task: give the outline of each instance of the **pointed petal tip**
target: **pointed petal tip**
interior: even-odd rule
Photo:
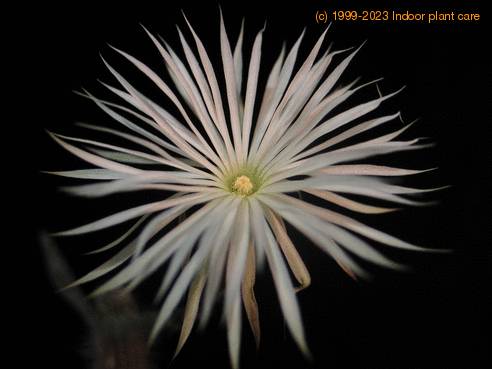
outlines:
[[[81,285],[84,283],[81,279],[77,279],[79,280],[76,280],[63,287],[62,287],[55,292],[57,293],[64,293],[71,289],[72,289]]]
[[[97,254],[103,252],[103,250],[96,250],[92,251],[86,252],[81,255],[85,256],[88,256]]]
[[[146,29],[148,28],[144,26],[142,22],[139,22],[139,26],[146,32],[149,33],[148,29]]]
[[[439,191],[445,189],[447,189],[453,187],[452,185],[446,185],[442,186],[428,189],[423,190],[426,192],[428,192]]]
[[[113,50],[122,55],[126,57],[128,54],[120,49],[108,43],[107,42],[107,46],[108,46]]]
[[[62,186],[58,188],[58,191],[62,192],[62,193],[74,195],[78,193],[76,189],[71,186]]]
[[[65,286],[55,290],[54,292],[57,294],[62,294],[64,293],[69,289],[73,287],[73,283],[71,283]]]
[[[57,135],[53,132],[47,129],[45,129],[45,131],[50,137],[55,138],[56,136]]]
[[[61,237],[70,236],[71,234],[70,235],[70,230],[66,230],[64,231],[54,232],[50,234],[53,237]]]
[[[80,91],[74,89],[70,91],[75,94],[76,95],[77,95],[81,96],[86,97],[86,95]],[[86,89],[82,88],[83,91],[86,91],[84,90]]]
[[[156,41],[155,37],[150,30],[145,27],[142,24],[142,27],[145,32],[150,39],[155,43],[156,43]]]
[[[175,361],[176,357],[178,356],[181,351],[181,347],[179,350],[177,347],[171,359],[171,363]]]
[[[303,344],[299,344],[299,347],[303,355],[307,361],[312,362],[314,361],[314,358],[306,342],[301,343]]]
[[[418,251],[422,251],[428,253],[446,254],[453,253],[456,251],[452,249],[440,248],[423,248],[423,247]]]
[[[104,293],[99,291],[99,288],[95,290],[86,296],[88,297],[88,298],[93,300],[94,299],[102,295]]]
[[[177,23],[175,26],[177,31],[180,38],[184,35],[183,34],[179,25]]]
[[[380,212],[381,213],[373,213],[376,214],[384,214],[396,212],[403,210],[402,208],[386,208],[385,210]]]
[[[224,26],[224,23],[223,14],[222,8],[219,2],[218,4],[219,11],[220,21],[221,27]]]
[[[451,249],[434,248],[430,248],[405,242],[406,246],[407,247],[400,247],[400,249],[404,250],[421,252],[430,253],[446,253],[453,252],[453,250]]]
[[[325,32],[327,32],[332,26],[333,22],[331,21],[326,28]]]
[[[439,169],[439,167],[433,167],[431,168],[419,170],[414,171],[417,173],[415,174],[418,174],[425,173],[434,171]],[[452,185],[447,185],[447,187],[452,187]]]
[[[158,336],[159,331],[155,329],[155,326],[152,330],[152,331],[148,338],[147,343],[149,347],[154,345]]]
[[[190,22],[189,21],[183,9],[180,9],[182,15],[189,27],[191,28]]]
[[[184,346],[184,344],[180,342],[178,342],[178,344],[173,355],[171,359],[171,362],[173,362],[182,350]]]
[[[197,329],[201,331],[204,331],[206,328],[208,322],[207,319],[202,318],[202,316],[201,315],[197,325]]]
[[[262,34],[266,29],[267,23],[267,19],[265,19],[262,29],[260,31]],[[243,22],[242,27],[244,27],[244,19],[243,17]]]
[[[112,89],[112,86],[111,86],[107,83],[98,78],[97,80],[96,78],[96,81],[106,88],[110,90]],[[95,99],[93,98],[95,97],[91,96],[92,99]]]
[[[354,49],[354,46],[350,46],[352,47],[346,47],[348,48],[333,51],[332,54],[334,56]]]
[[[378,78],[362,84],[354,89],[354,91],[358,90],[371,85],[374,84],[376,84],[376,86],[378,90],[380,98],[384,97],[383,96],[380,92],[378,87],[377,87],[377,83],[384,79],[382,78]],[[361,78],[359,77],[353,82],[352,83],[354,84]]]
[[[102,61],[106,67],[107,68],[111,71],[113,71],[113,69],[103,56],[101,52],[100,51],[99,55]]]

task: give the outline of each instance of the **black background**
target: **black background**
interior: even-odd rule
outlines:
[[[412,168],[440,167],[437,171],[410,180],[412,185],[429,186],[453,185],[450,189],[429,195],[440,204],[428,208],[410,209],[394,214],[358,219],[415,243],[432,247],[453,249],[454,253],[445,255],[397,253],[390,255],[413,266],[414,273],[400,274],[375,269],[376,279],[371,283],[358,283],[351,280],[326,256],[299,235],[294,237],[313,277],[313,286],[299,294],[307,337],[315,359],[312,363],[305,361],[286,332],[268,274],[260,284],[258,294],[263,335],[260,349],[257,354],[245,320],[241,358],[242,368],[483,368],[490,366],[490,307],[485,301],[490,292],[487,274],[490,267],[490,244],[486,237],[490,227],[490,217],[483,216],[490,172],[488,129],[490,122],[490,102],[491,74],[486,52],[490,42],[485,30],[489,16],[477,2],[464,2],[460,5],[424,2],[420,4],[399,2],[392,6],[371,4],[372,9],[429,11],[434,10],[467,10],[481,13],[481,21],[473,23],[334,22],[328,36],[338,49],[368,41],[342,79],[345,83],[361,75],[365,81],[384,76],[379,86],[385,94],[406,84],[406,89],[382,109],[401,109],[404,120],[421,119],[404,137],[427,136],[436,146],[421,152],[403,155],[391,163]],[[92,5],[84,2],[19,10],[10,14],[17,21],[10,38],[18,40],[14,54],[22,69],[19,98],[23,103],[12,125],[21,130],[22,143],[14,145],[25,178],[17,182],[22,193],[16,232],[22,241],[15,244],[28,262],[26,272],[20,272],[18,290],[23,299],[14,302],[25,324],[17,346],[30,354],[19,356],[20,367],[32,367],[33,363],[49,367],[86,368],[79,349],[84,336],[84,327],[68,305],[54,293],[46,277],[36,236],[38,231],[63,229],[108,213],[108,206],[120,205],[121,198],[98,201],[73,199],[57,192],[56,187],[69,182],[39,174],[39,170],[66,170],[80,167],[80,162],[72,158],[49,139],[44,129],[67,133],[75,132],[72,122],[80,120],[98,123],[106,119],[95,107],[71,92],[84,87],[95,93],[106,93],[96,80],[114,82],[98,56],[100,52],[141,88],[149,88],[149,84],[108,47],[107,42],[128,51],[155,68],[159,67],[159,57],[139,24],[162,36],[178,50],[175,23],[186,29],[179,9],[184,10],[218,66],[218,2],[162,2]],[[369,9],[358,3],[329,1],[267,2],[238,1],[222,4],[230,39],[235,42],[243,15],[246,20],[245,56],[249,52],[255,32],[268,20],[264,42],[262,71],[273,63],[284,39],[290,47],[305,26],[308,30],[300,54],[304,56],[325,27],[315,23],[316,10]],[[193,333],[181,355],[170,365],[173,340],[160,342],[156,348],[156,367],[190,368],[198,365],[217,368],[229,367],[225,330],[218,320],[205,331]],[[62,248],[78,275],[96,265],[100,260],[77,256],[92,240],[63,240]]]

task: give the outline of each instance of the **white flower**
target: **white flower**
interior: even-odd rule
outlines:
[[[96,294],[122,287],[133,288],[161,267],[167,265],[158,296],[163,302],[151,336],[155,338],[184,296],[188,294],[184,321],[177,351],[182,347],[197,317],[203,324],[207,321],[218,292],[224,288],[224,307],[232,366],[238,366],[243,304],[256,339],[260,336],[258,310],[253,289],[257,268],[270,267],[283,314],[291,334],[303,352],[309,354],[295,291],[309,286],[310,276],[288,234],[284,220],[327,253],[353,278],[369,276],[352,256],[386,267],[397,269],[403,267],[372,248],[361,236],[388,246],[412,250],[422,249],[358,222],[354,219],[296,197],[300,191],[350,211],[368,214],[386,213],[395,209],[367,205],[344,196],[354,194],[405,205],[418,203],[403,196],[425,191],[388,184],[383,177],[411,175],[420,171],[352,163],[373,156],[418,148],[417,140],[394,141],[408,126],[368,141],[332,149],[347,139],[399,118],[399,113],[366,120],[359,120],[399,91],[335,113],[335,109],[361,89],[376,81],[355,87],[356,83],[336,88],[340,77],[358,50],[352,51],[328,73],[334,56],[348,51],[327,51],[319,55],[326,31],[321,36],[301,66],[293,71],[303,34],[287,53],[283,49],[270,71],[264,91],[257,90],[264,29],[257,34],[251,52],[247,73],[243,73],[242,30],[233,52],[221,17],[220,34],[222,69],[214,68],[201,41],[189,24],[197,54],[178,29],[184,55],[182,59],[167,45],[148,33],[163,59],[178,96],[167,82],[141,62],[123,51],[116,50],[148,77],[174,105],[181,116],[175,116],[138,91],[105,61],[107,67],[124,89],[105,86],[125,102],[127,107],[84,94],[121,126],[114,128],[84,125],[90,129],[114,135],[141,149],[132,149],[92,140],[51,135],[62,147],[98,168],[54,173],[63,176],[95,180],[100,182],[69,188],[73,194],[94,197],[124,192],[147,190],[175,192],[171,197],[125,210],[77,228],[57,234],[66,236],[98,231],[138,218],[138,222],[118,240],[95,252],[105,251],[125,241],[139,228],[137,236],[108,261],[79,280],[75,284],[91,281],[130,261],[115,275],[97,289]],[[186,212],[187,218],[162,236],[155,235]],[[225,91],[220,91],[217,73],[224,73]],[[72,145],[69,141],[87,146],[84,150]],[[293,286],[291,272],[300,286]],[[248,75],[243,89],[243,74]],[[260,110],[255,114],[255,103]]]

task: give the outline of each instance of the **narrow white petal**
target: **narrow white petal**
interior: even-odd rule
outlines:
[[[299,47],[305,31],[304,30],[293,46],[282,66],[277,82],[276,82],[272,97],[269,101],[268,106],[264,111],[263,119],[258,121],[254,131],[252,146],[251,147],[252,159],[255,159],[255,155],[266,131],[270,123],[274,113],[277,107],[290,79],[297,55]]]
[[[396,114],[385,116],[367,121],[359,124],[347,130],[346,130],[335,136],[330,138],[322,143],[319,144],[310,149],[303,151],[293,158],[292,161],[298,160],[312,155],[320,152],[332,146],[350,138],[358,134],[374,128],[378,126],[394,119],[398,117],[400,113],[396,113]]]
[[[319,62],[310,70],[307,73],[296,93],[286,102],[285,107],[281,110],[277,110],[277,114],[272,118],[271,131],[265,135],[264,141],[275,143],[275,145],[263,145],[259,150],[258,155],[260,158],[262,148],[268,154],[264,160],[270,160],[271,157],[275,156],[278,151],[271,149],[278,143],[283,145],[286,140],[290,135],[290,125],[295,124],[303,119],[303,115],[307,114],[305,110],[305,104],[320,81],[330,63],[330,56],[323,56]]]
[[[195,111],[202,120],[206,117],[202,114],[203,103],[193,82],[187,72],[184,68],[180,69],[173,61],[170,55],[165,50],[155,37],[153,36],[146,30],[147,33],[165,60],[168,67],[170,67],[178,80],[181,87],[184,88],[188,96],[191,100]],[[208,145],[200,134],[177,98],[167,85],[158,75],[145,65],[129,54],[113,47],[113,49],[125,57],[147,76],[172,100],[194,133],[199,138],[203,145],[209,149]]]
[[[206,279],[205,269],[204,268],[200,274],[196,277],[190,288],[188,295],[184,316],[183,323],[174,356],[175,357],[177,356],[186,342],[190,334],[197,316],[199,305]]]
[[[256,264],[254,246],[252,239],[249,245],[244,276],[241,287],[241,294],[243,303],[249,323],[253,333],[257,349],[259,348],[260,338],[260,326],[258,305],[255,297],[254,290],[256,275]]]
[[[239,158],[244,161],[248,155],[250,135],[253,117],[253,112],[256,99],[256,94],[261,54],[262,36],[263,30],[257,34],[253,47],[250,62],[248,73],[244,111],[244,114],[242,130],[242,143],[243,147],[242,152],[243,156]]]
[[[180,205],[166,210],[155,216],[142,230],[139,234],[136,240],[136,246],[134,251],[133,260],[135,260],[142,252],[144,248],[150,239],[158,232],[190,208],[190,205]]]
[[[399,194],[412,194],[437,190],[440,189],[416,189],[390,185],[386,184],[382,179],[364,176],[326,175],[321,175],[301,180],[283,181],[278,182],[264,188],[261,192],[268,193],[291,192],[306,190],[319,189],[345,193],[361,195],[398,203],[410,205],[425,205],[425,203],[407,199],[396,195]]]
[[[233,225],[237,223],[238,213],[241,202],[236,199],[233,207],[225,217],[220,218],[222,223],[221,229],[215,242],[215,244],[208,260],[208,276],[201,315],[200,318],[200,326],[203,327],[209,319],[211,313],[213,302],[214,302],[222,280],[223,279],[227,256],[230,247],[230,243],[235,231]]]
[[[267,109],[275,91],[279,78],[285,52],[285,44],[284,44],[278,57],[271,70],[267,80],[257,120],[258,122],[263,121]]]
[[[57,134],[56,136],[63,139],[87,144],[112,150],[122,153],[134,156],[140,158],[149,160],[158,163],[165,165],[175,166],[174,163],[160,157],[143,152],[135,150],[131,150],[123,147],[112,145],[97,141],[79,138],[61,135]],[[143,171],[139,170],[141,172]]]
[[[323,82],[320,86],[317,91],[313,96],[309,103],[307,104],[307,108],[309,109],[318,104],[334,87],[340,78],[342,74],[346,69],[354,57],[363,46],[364,42],[363,44],[350,54],[341,62],[337,66]],[[332,53],[333,56],[342,52],[344,52],[347,50],[341,50]]]
[[[58,236],[66,236],[75,235],[97,231],[106,228],[119,224],[140,216],[157,212],[183,203],[198,204],[202,202],[208,201],[212,198],[220,196],[217,194],[213,195],[191,194],[175,199],[169,199],[155,202],[139,206],[129,209],[120,212],[106,217],[94,222],[66,231],[55,233]]]
[[[278,118],[285,113],[287,104],[295,99],[296,94],[301,96],[301,98],[296,100],[307,100],[311,91],[310,87],[306,87],[306,83],[312,82],[310,78],[310,70],[318,53],[329,26],[320,37],[310,53],[289,84],[287,89],[274,114],[265,134],[261,145],[258,150],[257,156],[261,157],[265,146],[270,146],[266,144],[276,140],[271,136],[275,137],[275,132],[279,131],[279,127],[283,126],[288,123]],[[317,83],[313,82],[312,86],[313,90]],[[321,78],[321,73],[317,76]],[[328,66],[329,60],[326,66]]]
[[[403,176],[417,174],[426,172],[433,169],[419,170],[411,170],[378,165],[360,164],[353,164],[349,165],[336,165],[321,169],[319,172],[325,174],[348,175],[359,175],[382,176]]]
[[[294,212],[287,210],[282,202],[280,206],[274,201],[269,201],[273,199],[266,196],[261,196],[261,201],[263,201],[282,215],[286,220],[309,238],[314,243],[327,253],[333,257],[340,265],[344,269],[352,276],[354,272],[358,276],[364,278],[369,278],[369,274],[356,263],[333,241],[333,239],[326,234],[321,232],[311,224],[305,221],[302,217],[296,216]]]
[[[425,148],[425,145],[415,145],[414,141],[408,142],[390,142],[383,144],[365,147],[361,147],[354,149],[341,149],[317,155],[301,161],[296,162],[279,170],[279,173],[269,178],[269,183],[273,183],[282,179],[304,174],[308,174],[331,165],[346,162],[357,160],[379,155],[388,154],[395,152],[413,150]]]
[[[233,237],[231,241],[231,246],[229,251],[229,255],[227,269],[227,276],[225,295],[225,301],[226,315],[229,314],[229,308],[233,306],[233,301],[240,290],[241,282],[242,281],[247,257],[247,252],[250,238],[249,229],[249,202],[244,199],[241,203],[233,228]]]
[[[309,286],[311,282],[311,277],[305,265],[290,238],[287,233],[285,226],[281,218],[275,214],[271,209],[265,209],[266,213],[267,219],[273,231],[277,241],[280,246],[292,272],[301,286],[295,289],[297,292]]]
[[[121,179],[126,177],[126,175],[120,172],[110,170],[106,169],[81,169],[83,170],[61,171],[55,172],[45,171],[44,173],[65,177],[83,179],[102,180],[106,180]]]
[[[185,293],[191,281],[196,275],[199,270],[203,265],[205,259],[212,245],[213,236],[208,232],[202,238],[203,242],[200,242],[197,250],[186,264],[182,272],[174,283],[160,310],[152,330],[150,337],[150,342],[154,341],[157,335],[169,318]]]
[[[285,105],[290,97],[294,95],[302,85],[303,80],[308,72],[311,68],[318,54],[327,32],[329,30],[331,23],[323,32],[319,38],[308,56],[303,63],[290,83],[288,88],[279,107],[281,109],[282,105]]]
[[[96,166],[106,169],[118,172],[129,174],[136,174],[141,173],[141,170],[130,166],[112,161],[87,152],[72,145],[67,143],[55,135],[50,133],[49,133],[52,138],[65,149],[81,159]]]
[[[210,86],[214,102],[219,126],[220,126],[219,130],[223,138],[224,138],[227,151],[230,160],[235,160],[236,156],[231,141],[230,136],[228,132],[225,115],[222,102],[221,94],[215,73],[214,68],[200,39],[199,39],[191,25],[185,17],[188,26],[192,34],[196,44],[201,62],[203,66],[208,82]]]
[[[146,216],[143,216],[131,227],[122,235],[113,241],[103,246],[99,247],[94,250],[90,252],[87,252],[86,255],[88,255],[100,253],[108,250],[118,245],[128,238],[148,217],[148,215],[144,215]]]
[[[178,27],[179,35],[187,61],[197,82],[201,95],[198,94],[198,91],[195,92],[198,97],[201,114],[199,116],[206,131],[220,159],[219,164],[225,170],[230,170],[230,153],[224,145],[227,141],[228,137],[227,128],[219,120],[209,86],[206,81],[202,71],[194,55]],[[183,70],[186,67],[182,66]]]
[[[194,77],[197,83],[206,105],[213,122],[219,127],[217,115],[210,88],[207,82],[200,66],[195,56],[183,35],[181,31],[178,26],[178,34],[184,51],[186,59]]]
[[[255,241],[263,245],[275,285],[282,311],[289,329],[295,341],[303,353],[309,357],[310,355],[305,339],[304,331],[299,307],[295,293],[287,268],[280,252],[279,247],[263,215],[261,219],[262,229],[254,229]],[[260,206],[254,198],[251,202],[253,207]]]
[[[179,85],[183,88],[187,97],[190,101],[191,107],[199,119],[219,156],[216,155],[209,147],[208,143],[190,121],[188,123],[193,131],[214,161],[223,170],[225,169],[221,157],[224,157],[224,151],[223,143],[218,134],[215,123],[213,124],[208,114],[210,110],[198,88],[203,91],[203,88],[197,87],[188,72],[184,65],[174,52],[170,46],[166,44],[166,48],[169,50],[169,54],[156,39],[147,31],[149,36],[157,47],[166,62],[166,65],[176,77]]]
[[[207,224],[206,216],[210,215],[219,210],[225,206],[224,198],[220,198],[209,202],[190,216],[183,222],[152,245],[141,255],[133,262],[104,284],[94,291],[93,295],[98,295],[122,286],[129,282],[133,279],[139,283],[148,276],[169,259],[180,246],[185,242],[189,242],[194,243],[201,235]],[[136,285],[134,282],[132,288]]]
[[[344,111],[333,117],[328,119],[316,126],[327,113],[331,111],[353,94],[359,90],[375,82],[375,80],[348,91],[332,100],[329,95],[326,101],[318,106],[299,124],[291,129],[290,136],[295,135],[287,150],[284,150],[278,157],[276,161],[282,163],[289,162],[291,158],[304,150],[316,140],[330,132],[345,125],[366,114],[376,109],[383,102],[401,91],[401,89],[393,93],[356,106]]]
[[[241,328],[242,324],[241,315],[241,301],[240,297],[239,292],[236,292],[232,305],[229,312],[226,317],[227,327],[227,331],[228,345],[231,364],[232,369],[239,369],[239,360],[241,337]]]
[[[448,251],[419,247],[406,242],[370,227],[363,224],[353,219],[337,213],[305,202],[286,195],[276,195],[281,201],[303,209],[312,214],[332,223],[343,227],[380,243],[398,248],[419,251],[433,252]],[[270,201],[272,197],[268,197],[266,201]],[[281,206],[281,202],[276,202],[278,206]]]
[[[223,18],[221,12],[220,23],[220,35],[221,53],[226,85],[226,92],[229,109],[231,125],[232,129],[234,146],[238,157],[242,157],[241,152],[242,152],[241,135],[241,124],[239,116],[239,107],[235,74],[235,71],[233,59],[229,41],[225,30]]]
[[[191,159],[179,158],[168,153],[160,147],[150,142],[128,134],[108,128],[91,125],[84,123],[77,124],[82,127],[111,134],[142,146],[152,151],[168,161],[166,164],[172,167],[194,173],[200,177],[205,177],[211,179],[215,178],[213,175],[200,169],[196,168],[196,166],[201,166],[200,164]],[[166,142],[157,142],[157,144],[169,149],[172,150],[174,146],[170,147],[165,146]],[[182,156],[186,156],[180,149],[175,148],[174,152]]]
[[[144,112],[153,118],[178,147],[182,149],[188,156],[204,166],[216,175],[220,177],[220,173],[217,168],[210,163],[206,158],[194,149],[183,139],[176,132],[162,117],[155,109],[155,106],[153,106],[147,102],[148,100],[132,86],[103,59],[104,62],[107,68],[120,83],[134,98]]]
[[[108,150],[92,148],[89,150],[100,156],[108,159],[122,163],[129,164],[144,164],[146,165],[159,164],[159,162],[127,153]]]
[[[242,81],[243,67],[243,56],[242,51],[244,31],[244,19],[242,20],[240,31],[233,54],[234,67],[236,75],[237,96],[241,96]]]
[[[209,227],[205,232],[201,239],[199,244],[195,252],[184,268],[180,275],[173,285],[158,315],[150,336],[150,341],[153,341],[159,331],[167,321],[182,297],[192,279],[203,265],[206,258],[208,256],[211,249],[217,236],[217,227]],[[220,209],[226,214],[238,204],[234,201],[228,203],[225,209]],[[217,225],[221,225],[219,221]]]
[[[313,142],[318,138],[352,121],[378,108],[381,104],[383,102],[399,93],[401,89],[392,93],[353,107],[327,120],[314,129],[302,140],[297,144],[299,152],[302,150],[308,145]]]
[[[395,208],[390,208],[378,207],[360,203],[360,202],[352,200],[335,193],[329,191],[315,190],[305,190],[304,191],[325,200],[347,209],[361,213],[368,214],[381,214],[399,210]]]
[[[183,267],[189,259],[194,243],[192,242],[185,243],[180,246],[172,257],[169,264],[166,269],[164,277],[162,280],[154,299],[155,302],[162,300],[169,288],[179,272]]]
[[[374,249],[366,242],[343,229],[327,222],[322,222],[320,225],[320,230],[331,236],[337,243],[354,254],[372,263],[385,267],[398,270],[405,270],[407,267],[393,261],[392,261],[382,254]]]
[[[78,286],[82,284],[87,283],[96,279],[110,272],[115,269],[129,259],[131,256],[135,247],[135,242],[131,242],[116,254],[109,259],[101,265],[82,277],[65,287],[66,289]]]
[[[372,81],[350,90],[351,84],[334,92],[321,101],[318,105],[310,109],[306,106],[282,137],[279,138],[278,142],[270,146],[266,157],[262,159],[262,166],[269,168],[279,165],[276,163],[284,163],[293,161],[289,159],[304,149],[318,137],[313,134],[314,127],[330,112],[359,90],[376,82]]]
[[[154,129],[162,132],[158,125],[150,119],[132,110],[121,105],[105,101],[92,96],[89,92],[85,91],[85,94],[79,94],[91,100],[107,114],[117,122],[121,124],[130,130],[139,134],[156,144],[161,146],[166,149],[172,151],[181,156],[185,156],[184,152],[171,143],[166,142],[155,135],[142,128],[128,119],[119,114],[109,107],[113,107],[125,112],[129,113],[153,128]],[[85,124],[78,124],[87,128],[117,135],[118,136],[120,132],[108,128]],[[104,85],[119,96],[131,96],[124,92],[110,86],[103,84]],[[122,137],[128,138],[133,136],[126,135]]]
[[[129,192],[150,189],[159,189],[180,192],[215,192],[219,189],[219,185],[213,181],[192,178],[181,176],[179,172],[162,172],[152,173],[150,170],[149,173],[116,180],[109,182],[75,186],[65,187],[64,189],[66,192],[80,196],[93,197],[100,197],[122,192]]]
[[[338,244],[352,252],[354,254],[373,263],[386,267],[394,269],[404,269],[406,268],[402,265],[392,261],[374,249],[364,241],[335,225],[320,219],[301,210],[290,207],[288,211],[282,210],[280,211],[285,217],[291,221],[296,217],[299,219],[303,219],[312,227],[322,234],[338,243]]]

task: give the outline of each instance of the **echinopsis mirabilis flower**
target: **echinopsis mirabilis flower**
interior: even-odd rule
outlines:
[[[232,52],[221,17],[220,32],[221,69],[214,68],[201,41],[188,23],[196,48],[195,52],[178,28],[184,57],[179,57],[170,46],[147,32],[162,57],[177,94],[161,77],[141,62],[123,51],[116,50],[151,80],[174,105],[181,117],[176,117],[137,90],[105,61],[108,69],[124,89],[104,85],[125,102],[127,106],[101,100],[86,92],[86,96],[121,126],[112,128],[83,124],[87,128],[116,136],[141,148],[131,149],[97,141],[56,135],[51,136],[64,148],[97,168],[54,173],[65,176],[101,182],[68,188],[71,193],[93,197],[125,192],[146,190],[175,192],[171,197],[125,210],[58,235],[77,235],[101,230],[135,219],[139,219],[131,229],[116,241],[96,251],[104,251],[126,240],[140,228],[139,233],[108,261],[79,280],[75,284],[91,281],[125,264],[121,270],[97,289],[96,294],[122,287],[133,288],[163,265],[168,264],[156,297],[164,300],[150,338],[155,338],[187,292],[184,322],[178,344],[178,351],[186,340],[196,319],[206,323],[219,290],[224,290],[224,308],[232,366],[238,367],[242,305],[257,340],[260,334],[258,310],[254,294],[256,269],[267,264],[271,271],[283,314],[292,336],[303,352],[308,353],[291,273],[302,289],[310,284],[310,276],[288,234],[284,220],[326,252],[352,277],[367,277],[353,256],[390,268],[402,267],[374,249],[359,236],[393,247],[412,250],[422,249],[358,222],[352,218],[297,198],[299,191],[353,212],[369,214],[385,213],[395,209],[364,204],[345,195],[359,195],[404,205],[418,204],[403,196],[424,191],[390,184],[383,177],[411,175],[420,171],[352,163],[368,157],[418,148],[417,141],[394,141],[407,127],[367,141],[332,149],[349,138],[399,118],[399,113],[366,120],[360,119],[398,92],[382,96],[337,113],[332,112],[358,91],[373,82],[356,87],[356,82],[336,88],[341,75],[359,49],[352,51],[328,73],[334,57],[347,51],[326,51],[319,56],[326,30],[296,72],[294,68],[302,34],[288,52],[283,48],[270,71],[263,92],[258,89],[263,29],[255,37],[247,70],[243,66],[243,30]],[[184,214],[187,218],[163,235],[158,232]],[[220,90],[218,73],[223,73],[226,89]],[[83,144],[86,150],[72,145],[68,141]]]

